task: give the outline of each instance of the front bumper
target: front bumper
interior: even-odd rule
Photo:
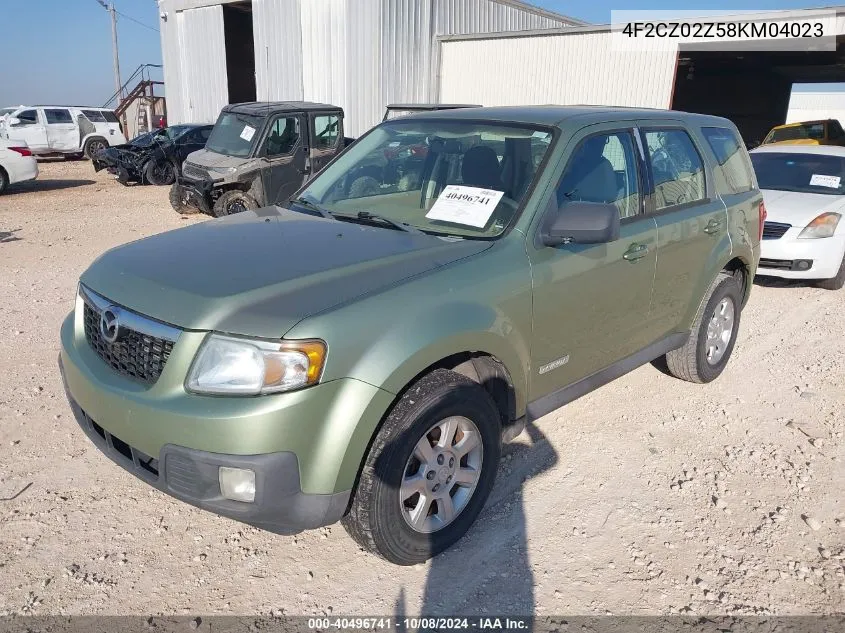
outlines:
[[[184,204],[199,209],[202,213],[211,214],[213,205],[211,193],[215,185],[219,181],[203,180],[195,180],[183,177],[178,177],[174,187],[178,188],[179,194]]]
[[[190,394],[183,389],[184,374],[206,334],[183,331],[157,381],[149,387],[117,373],[90,348],[82,325],[72,313],[62,325],[60,363],[68,399],[79,424],[91,440],[113,461],[163,492],[204,509],[278,533],[291,533],[336,522],[343,514],[373,431],[395,395],[354,379],[339,379],[295,392],[256,397],[218,397]],[[252,468],[256,474],[255,503],[226,500],[219,494],[218,467]]]
[[[760,262],[757,271],[758,275],[779,277],[789,279],[828,279],[836,276],[845,254],[845,231],[841,226],[835,235],[829,238],[809,239],[797,239],[803,228],[792,226],[781,238],[761,240]],[[802,270],[799,261],[812,261],[811,267]]]

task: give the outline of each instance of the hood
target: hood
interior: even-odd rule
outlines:
[[[768,221],[785,223],[800,227],[805,226],[816,217],[822,213],[832,211],[842,213],[845,206],[845,196],[785,191],[766,189],[762,190]]]
[[[820,141],[813,139],[791,139],[793,140],[774,141],[766,143],[765,145],[821,145]]]
[[[403,280],[486,250],[493,242],[476,240],[447,241],[437,237],[326,219],[275,207],[269,207],[164,233],[114,248],[97,259],[81,277],[81,283],[117,304],[184,329],[213,330],[266,338],[280,338],[301,319],[395,284]]]
[[[253,158],[232,156],[220,154],[207,149],[200,149],[188,155],[187,161],[199,167],[223,169],[228,168],[238,168],[254,160]]]

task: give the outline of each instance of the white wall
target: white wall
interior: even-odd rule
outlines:
[[[609,31],[589,31],[562,34],[484,39],[448,40],[442,42],[439,100],[443,102],[468,102],[486,105],[563,104],[611,105],[664,108],[670,106],[677,54],[674,49],[659,51],[616,52],[611,49]]]
[[[845,127],[845,91],[833,91],[829,92],[792,92],[786,121],[787,123],[825,119],[838,119]]]

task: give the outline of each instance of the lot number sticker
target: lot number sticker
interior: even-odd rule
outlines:
[[[832,188],[839,188],[841,178],[838,176],[823,175],[817,174],[812,174],[810,181],[810,186],[818,186]]]
[[[489,219],[505,192],[461,185],[448,185],[438,197],[435,203],[425,217],[432,220],[437,220],[482,228],[486,225]]]
[[[252,139],[256,130],[252,127],[248,125],[245,125],[240,135],[240,137],[248,142],[250,142]]]

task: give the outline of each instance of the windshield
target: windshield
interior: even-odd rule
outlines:
[[[824,140],[824,123],[820,122],[811,124],[803,124],[785,127],[775,129],[771,131],[764,142],[771,143],[799,140]]]
[[[206,149],[225,155],[239,157],[247,157],[251,152],[252,148],[256,141],[256,133],[264,122],[264,118],[254,116],[229,112],[222,112],[219,117],[206,143]]]
[[[833,195],[845,195],[845,157],[818,154],[798,153],[754,152],[751,156],[760,189],[765,189]]]
[[[301,196],[332,213],[355,215],[361,212],[371,213],[433,233],[466,237],[496,237],[503,233],[516,216],[539,171],[542,161],[549,151],[554,134],[549,129],[487,122],[468,122],[418,119],[384,123],[359,140],[310,183]]]

